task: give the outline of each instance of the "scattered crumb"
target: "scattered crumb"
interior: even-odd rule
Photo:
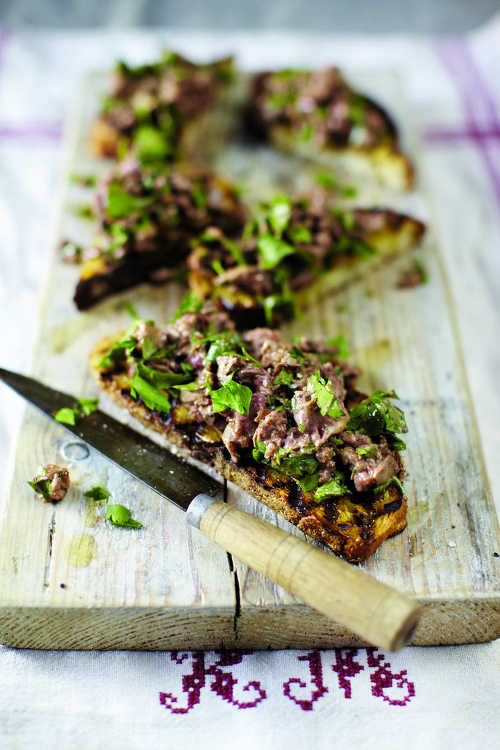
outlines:
[[[60,586],[61,589],[65,589],[66,588],[66,584],[65,583],[61,583]]]
[[[494,551],[493,556],[497,558],[500,557],[499,553],[495,552]]]
[[[411,267],[401,273],[396,286],[401,289],[412,288],[424,284],[428,281],[428,274],[424,266],[420,260],[415,259]]]
[[[41,467],[33,480],[28,482],[36,494],[42,497],[44,503],[49,502],[59,502],[65,497],[70,485],[70,476],[67,468],[53,464],[48,464]]]

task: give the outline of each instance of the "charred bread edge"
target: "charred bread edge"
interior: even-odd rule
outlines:
[[[90,355],[90,361],[92,373],[98,384],[115,402],[145,426],[160,433],[186,455],[190,455],[215,468],[217,472],[281,515],[313,539],[326,545],[337,554],[352,562],[359,562],[366,559],[388,538],[402,531],[406,527],[407,502],[405,497],[400,498],[398,489],[390,485],[384,492],[383,500],[370,508],[354,503],[367,518],[366,526],[350,524],[351,533],[338,527],[332,529],[333,523],[325,524],[305,506],[302,512],[298,509],[303,492],[294,480],[286,480],[273,470],[263,466],[257,470],[255,466],[243,467],[238,466],[224,456],[220,449],[214,455],[203,451],[203,445],[193,451],[181,431],[165,423],[153,412],[123,393],[117,379],[120,374],[110,374],[103,380],[98,364],[121,334],[115,334],[102,339]],[[390,507],[395,502],[398,507],[384,512],[385,507]],[[400,478],[404,473],[404,467],[400,461]]]

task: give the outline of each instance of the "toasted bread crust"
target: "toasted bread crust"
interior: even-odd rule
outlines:
[[[217,472],[281,515],[313,539],[326,545],[338,555],[352,562],[359,562],[367,558],[388,538],[402,531],[406,527],[407,504],[394,486],[389,486],[378,498],[374,498],[369,502],[357,503],[346,497],[341,498],[335,503],[330,502],[319,504],[300,488],[296,482],[261,464],[240,466],[231,461],[220,447],[206,444],[188,431],[185,425],[177,425],[171,420],[162,419],[158,413],[150,410],[130,396],[128,389],[129,376],[125,373],[104,373],[97,365],[120,335],[107,336],[99,342],[90,356],[91,369],[99,387],[142,424],[162,434],[166,440],[184,452],[214,467]],[[401,462],[399,476],[405,473]]]

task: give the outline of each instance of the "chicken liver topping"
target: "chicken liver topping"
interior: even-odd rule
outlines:
[[[314,492],[318,502],[336,496],[368,492],[401,475],[401,467],[398,450],[404,446],[396,434],[407,431],[403,413],[392,402],[396,394],[379,391],[365,399],[355,390],[355,379],[360,371],[339,359],[339,347],[334,343],[321,343],[305,339],[289,345],[278,331],[265,328],[252,329],[241,338],[228,315],[207,303],[203,308],[185,312],[167,326],[157,327],[137,320],[100,364],[106,372],[127,369],[131,376],[130,395],[189,435],[210,434],[214,449],[224,449],[233,462],[245,465],[257,462],[295,479],[306,492]]]

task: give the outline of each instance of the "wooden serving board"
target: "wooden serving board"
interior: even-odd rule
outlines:
[[[61,427],[27,407],[15,452],[10,483],[0,518],[0,643],[18,647],[91,649],[244,648],[323,647],[361,645],[359,639],[243,565],[186,525],[182,513],[73,438]],[[487,641],[500,636],[500,597],[498,574],[499,531],[485,473],[477,429],[466,382],[453,311],[440,253],[431,232],[425,247],[417,252],[429,271],[429,284],[405,292],[395,288],[398,275],[409,264],[406,257],[337,294],[320,299],[313,289],[303,317],[290,326],[287,333],[327,337],[343,332],[351,345],[352,359],[363,368],[362,388],[394,388],[401,396],[409,426],[407,454],[408,528],[385,544],[363,565],[371,574],[417,598],[426,608],[412,643],[422,645]],[[180,286],[141,287],[109,300],[89,312],[80,315],[70,302],[78,271],[53,256],[40,311],[40,330],[32,374],[53,386],[82,397],[97,394],[86,362],[95,342],[104,335],[125,328],[130,321],[122,303],[130,299],[143,317],[169,321],[184,291]],[[308,169],[263,148],[248,152],[233,144],[220,159],[225,171],[246,180],[254,197],[266,194],[273,183],[307,180]],[[89,159],[86,134],[105,80],[103,75],[92,75],[85,81],[69,131],[64,170],[93,171],[103,168]],[[56,506],[41,503],[26,484],[41,463],[64,463],[70,470],[73,484],[65,500]],[[145,526],[140,531],[110,527],[104,520],[103,506],[84,498],[83,492],[95,484],[106,485],[115,501],[127,505]],[[73,205],[87,197],[81,188],[67,188],[58,236],[84,240],[92,228],[74,218]],[[294,527],[235,487],[227,486],[227,501],[298,534]],[[394,81],[377,78],[366,85],[397,111],[402,99]],[[421,194],[397,199],[400,206],[427,218]],[[371,187],[359,192],[359,204],[388,200]],[[121,420],[127,418],[103,397],[100,407]]]

